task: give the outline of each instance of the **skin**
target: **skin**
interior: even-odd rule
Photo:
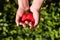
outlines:
[[[44,0],[33,0],[33,2],[31,6],[29,7],[29,2],[28,1],[30,0],[18,0],[18,9],[16,14],[16,18],[15,23],[16,21],[17,26],[22,25],[23,25],[24,28],[26,24],[29,24],[31,27],[31,24],[26,21],[25,23],[20,23],[19,21],[22,16],[24,11],[29,9],[30,8],[30,9],[33,14],[33,16],[35,20],[34,28],[35,27],[38,25],[39,21],[39,9],[40,9],[42,4]]]

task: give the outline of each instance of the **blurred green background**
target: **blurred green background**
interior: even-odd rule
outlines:
[[[42,6],[42,7],[40,11],[40,22],[36,28],[34,29],[29,29],[28,27],[24,28],[21,26],[17,27],[19,26],[16,26],[15,19],[16,12],[18,7],[17,2],[16,0],[0,0],[0,40],[60,40],[60,0],[46,0]],[[30,4],[32,4],[32,1],[30,1]]]

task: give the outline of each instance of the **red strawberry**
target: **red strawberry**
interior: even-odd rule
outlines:
[[[34,28],[33,27],[35,21],[33,17],[33,13],[29,11],[27,15],[25,12],[22,16],[21,22],[22,21],[23,22],[27,21],[30,22],[30,28]]]
[[[27,19],[31,21],[32,22],[36,21],[34,20],[32,12],[29,12],[27,16]]]
[[[27,14],[23,14],[22,17],[22,21],[25,21],[27,16]]]

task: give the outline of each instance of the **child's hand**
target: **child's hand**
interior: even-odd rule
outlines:
[[[35,22],[34,27],[36,27],[38,25],[39,21],[39,10],[41,7],[44,0],[34,0],[30,8],[30,9],[33,14],[33,18],[34,16]]]
[[[30,8],[30,9],[33,14],[33,16],[35,20],[34,27],[33,25],[34,28],[38,25],[39,21],[39,13],[36,9]]]
[[[22,25],[24,28],[25,26],[25,24],[24,23],[20,23],[20,20],[22,19],[20,19],[22,16],[24,12],[24,11],[29,9],[29,5],[28,0],[18,0],[18,10],[17,10],[15,22],[16,22],[17,26]]]
[[[17,26],[22,25],[21,23],[20,25],[20,19],[21,21],[20,17],[21,18],[24,11],[24,9],[20,8],[18,8],[16,15],[16,21],[15,19]]]

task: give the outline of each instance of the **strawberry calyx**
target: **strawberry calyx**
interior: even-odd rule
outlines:
[[[30,11],[31,10],[26,10],[24,13],[28,14]]]

